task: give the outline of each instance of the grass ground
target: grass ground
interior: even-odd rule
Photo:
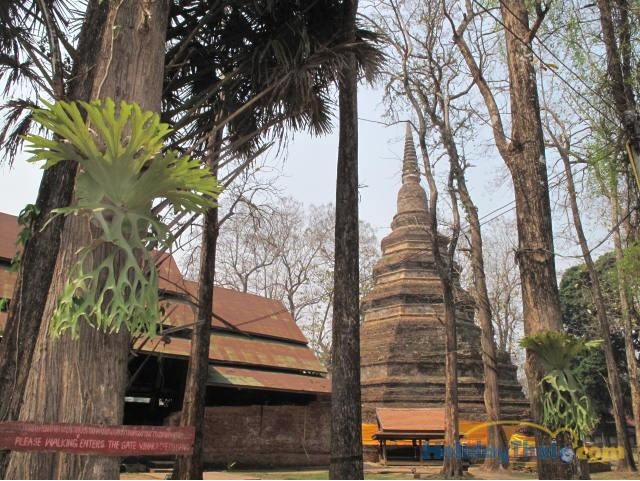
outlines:
[[[288,480],[327,480],[329,479],[327,471],[304,471],[300,472],[284,472],[272,473],[268,472],[264,473],[246,473],[249,475],[260,479],[271,480],[279,479]],[[405,479],[414,479],[406,474],[402,477],[398,477],[398,473],[378,473],[376,474],[367,474],[364,479],[382,480]]]
[[[291,480],[328,480],[328,471],[255,471],[253,472],[238,472],[224,473],[228,476],[232,476],[236,479]],[[519,480],[538,479],[534,473],[519,471],[507,471],[496,473],[488,473],[473,466],[465,475],[465,479],[476,479]],[[369,472],[365,474],[365,479],[378,480],[414,480],[414,474],[404,469],[392,472]],[[640,473],[620,473],[612,470],[612,472],[593,473],[590,477],[594,480],[640,480]],[[437,470],[431,470],[424,472],[420,472],[420,479],[442,479]],[[216,473],[211,473],[211,479],[215,479]]]

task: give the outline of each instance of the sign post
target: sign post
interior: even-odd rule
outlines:
[[[52,424],[21,422],[0,422],[0,450],[58,452],[118,457],[156,455],[192,455],[195,433],[194,427],[139,426],[113,425]]]

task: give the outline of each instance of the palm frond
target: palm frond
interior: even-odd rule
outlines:
[[[0,110],[5,112],[3,117],[2,128],[0,131],[0,152],[4,155],[0,155],[0,162],[6,162],[10,167],[15,160],[16,156],[22,149],[24,138],[31,130],[33,125],[32,110],[38,106],[30,100],[26,99],[14,99],[8,101],[2,106]]]
[[[383,57],[377,45],[378,37],[372,32],[358,28],[358,42],[347,43],[338,28],[342,14],[341,3],[335,0],[319,0],[312,2],[265,0],[253,2],[216,1],[209,9],[193,0],[180,3],[172,12],[167,63],[171,70],[165,87],[164,103],[168,121],[177,126],[174,137],[178,143],[180,138],[192,139],[205,134],[213,127],[216,113],[223,112],[232,119],[225,124],[230,142],[234,143],[256,131],[261,132],[246,142],[238,143],[237,154],[250,155],[265,141],[284,141],[287,131],[306,130],[318,135],[326,134],[332,127],[335,85],[340,71],[351,54],[355,54],[362,75],[368,82],[375,78]],[[197,35],[192,34],[202,21],[204,25]],[[177,58],[181,51],[182,63]]]

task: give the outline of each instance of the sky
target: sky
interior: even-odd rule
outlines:
[[[396,197],[401,181],[401,165],[405,128],[403,123],[387,125],[382,102],[383,92],[377,87],[361,86],[359,93],[359,171],[361,188],[360,217],[373,226],[379,239],[386,235],[396,209]],[[283,195],[290,196],[307,205],[312,204],[318,205],[334,202],[338,137],[337,126],[332,134],[322,137],[314,137],[304,134],[296,134],[281,159],[276,160],[281,175],[275,182]],[[493,212],[513,200],[512,188],[502,161],[494,149],[477,146],[490,144],[490,138],[488,133],[486,138],[477,140],[475,150],[465,152],[473,165],[468,172],[468,184],[481,218],[488,215],[487,219],[493,218],[509,208]],[[11,168],[6,165],[0,165],[0,211],[16,215],[27,203],[35,202],[41,171],[39,166],[26,162],[27,155],[22,155]],[[578,253],[574,244],[563,239],[556,242],[556,250],[563,255],[574,255]],[[559,272],[578,261],[573,257],[558,257]],[[606,229],[594,227],[589,230],[595,244],[606,233]],[[555,221],[558,226],[565,222],[564,216],[556,212]],[[511,209],[504,216],[514,216]],[[514,243],[516,234],[512,232]]]
[[[362,87],[359,93],[358,105],[359,113],[359,152],[360,214],[362,219],[372,224],[380,237],[389,231],[389,226],[396,209],[396,195],[401,183],[401,168],[405,130],[404,122],[386,126],[388,121],[384,116],[381,89]],[[282,166],[283,174],[278,183],[287,194],[306,203],[317,204],[334,202],[338,139],[336,130],[331,135],[319,138],[298,133],[288,149],[288,155]],[[509,183],[496,189],[496,179],[504,172],[502,161],[497,157],[487,157],[474,163],[479,164],[469,172],[469,183],[481,216],[512,200],[513,196]]]
[[[362,218],[381,231],[387,231],[395,210],[396,194],[399,187],[405,126],[401,124],[386,126],[375,122],[384,122],[381,90],[363,86],[359,96],[359,162],[361,193],[360,213]],[[285,158],[276,161],[281,174],[277,182],[283,193],[307,204],[321,204],[334,202],[338,139],[336,126],[333,133],[323,137],[314,137],[307,134],[296,134],[288,147]],[[25,205],[35,200],[41,172],[38,166],[27,162],[28,155],[22,155],[11,168],[5,165],[0,166],[0,210],[16,215]],[[492,210],[501,203],[505,203],[513,198],[509,188],[491,192],[484,187],[501,167],[499,159],[486,159],[470,174],[470,181],[481,215]]]

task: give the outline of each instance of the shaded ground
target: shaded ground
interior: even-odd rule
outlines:
[[[328,470],[302,470],[292,471],[215,471],[205,473],[204,479],[241,480],[328,480]],[[441,479],[439,467],[433,466],[421,466],[416,468],[416,474],[420,478],[415,478],[410,466],[394,467],[386,467],[371,465],[366,468],[365,479],[378,480],[386,480]],[[535,473],[511,470],[494,473],[489,473],[478,467],[472,467],[465,474],[465,479],[487,479],[506,480],[513,479],[518,480],[537,479]],[[611,472],[594,473],[590,476],[594,480],[640,480],[640,473],[620,473],[612,470]],[[127,480],[160,480],[165,479],[166,473],[161,472],[155,473],[123,473],[120,479]]]
[[[609,472],[605,472],[592,474],[592,479],[609,480],[618,480],[620,479],[625,480],[629,480],[640,479],[640,473],[622,473],[614,471]]]
[[[273,480],[277,479],[292,480],[328,480],[328,471],[303,471],[269,472],[264,472],[208,473],[213,476],[206,479],[216,479],[215,476],[223,474],[237,476],[223,479],[258,479]],[[536,474],[519,471],[507,471],[495,473],[488,473],[476,467],[471,467],[465,475],[465,479],[489,479],[506,480],[513,479],[518,480],[537,479]],[[373,472],[369,470],[365,475],[365,479],[394,480],[392,479],[407,480],[415,479],[413,473],[408,468],[394,468],[392,472]],[[640,479],[640,473],[619,473],[614,471],[612,472],[595,473],[590,476],[594,480]],[[432,468],[418,469],[419,479],[442,479],[438,469]]]

